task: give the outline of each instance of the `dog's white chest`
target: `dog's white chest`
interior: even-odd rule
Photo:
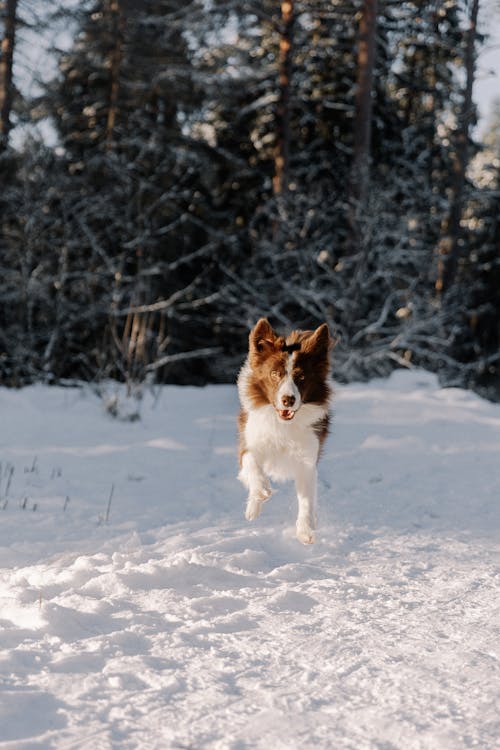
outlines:
[[[246,443],[265,471],[273,478],[279,480],[294,478],[296,474],[297,464],[315,466],[318,456],[319,442],[312,425],[318,419],[317,415],[304,407],[298,412],[292,422],[283,422],[278,419],[272,405],[250,411],[245,429],[245,437]]]

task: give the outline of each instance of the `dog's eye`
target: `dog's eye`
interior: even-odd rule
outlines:
[[[279,381],[281,378],[280,372],[276,370],[272,370],[271,373],[271,378],[275,381]]]
[[[305,378],[305,376],[303,372],[296,372],[295,375],[295,380],[300,381],[298,382],[303,382]]]

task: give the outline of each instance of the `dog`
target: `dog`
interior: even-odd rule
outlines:
[[[238,376],[237,384],[241,408],[238,419],[240,472],[237,477],[249,491],[245,516],[250,522],[260,515],[263,504],[272,494],[269,478],[279,481],[294,479],[298,502],[296,529],[297,538],[304,544],[312,544],[315,540],[317,486],[317,463],[329,430],[332,389],[329,381],[330,365],[330,351],[334,344],[326,322],[313,331],[296,330],[286,336],[277,335],[266,318],[261,318],[250,332],[248,356]]]

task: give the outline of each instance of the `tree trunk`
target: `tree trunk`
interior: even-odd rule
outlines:
[[[439,245],[438,277],[436,283],[436,290],[446,295],[454,282],[462,248],[462,235],[461,222],[463,210],[465,180],[469,157],[469,137],[473,114],[473,106],[472,95],[475,73],[475,47],[479,6],[479,0],[473,0],[471,10],[466,38],[465,61],[466,82],[461,110],[458,120],[456,135],[456,146],[453,167],[451,190],[451,202],[449,214],[444,224],[442,236]]]
[[[356,204],[363,205],[368,191],[369,169],[371,145],[372,95],[375,56],[378,0],[364,0],[360,19],[358,41],[358,54],[357,58],[358,70],[355,103],[354,144],[353,161],[351,174],[350,195],[351,201],[356,211]]]
[[[123,33],[124,21],[120,6],[119,0],[111,0],[110,7],[112,32],[114,42],[111,57],[111,64],[110,68],[111,78],[110,94],[109,105],[106,128],[106,146],[107,150],[112,150],[114,142],[114,131],[118,109],[118,99],[120,84],[120,74],[123,51]]]
[[[11,122],[10,118],[13,100],[13,57],[15,40],[16,22],[16,15],[18,0],[6,0],[4,6],[4,35],[1,44],[0,67],[0,151],[7,148],[9,132],[11,128]]]
[[[287,191],[289,178],[290,140],[290,86],[292,67],[292,51],[294,16],[294,0],[282,0],[281,5],[281,18],[279,56],[279,96],[277,108],[277,122],[276,126],[277,134],[275,153],[275,174],[273,178],[273,191],[276,196]]]

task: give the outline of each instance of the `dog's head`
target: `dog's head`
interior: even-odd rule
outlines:
[[[287,338],[276,334],[266,318],[261,318],[249,334],[249,360],[252,376],[249,386],[249,395],[257,407],[268,403],[273,405],[280,420],[291,421],[302,404],[309,403],[321,404],[327,403],[329,395],[328,377],[329,369],[329,352],[333,344],[327,324],[323,324],[314,331],[293,331]]]

